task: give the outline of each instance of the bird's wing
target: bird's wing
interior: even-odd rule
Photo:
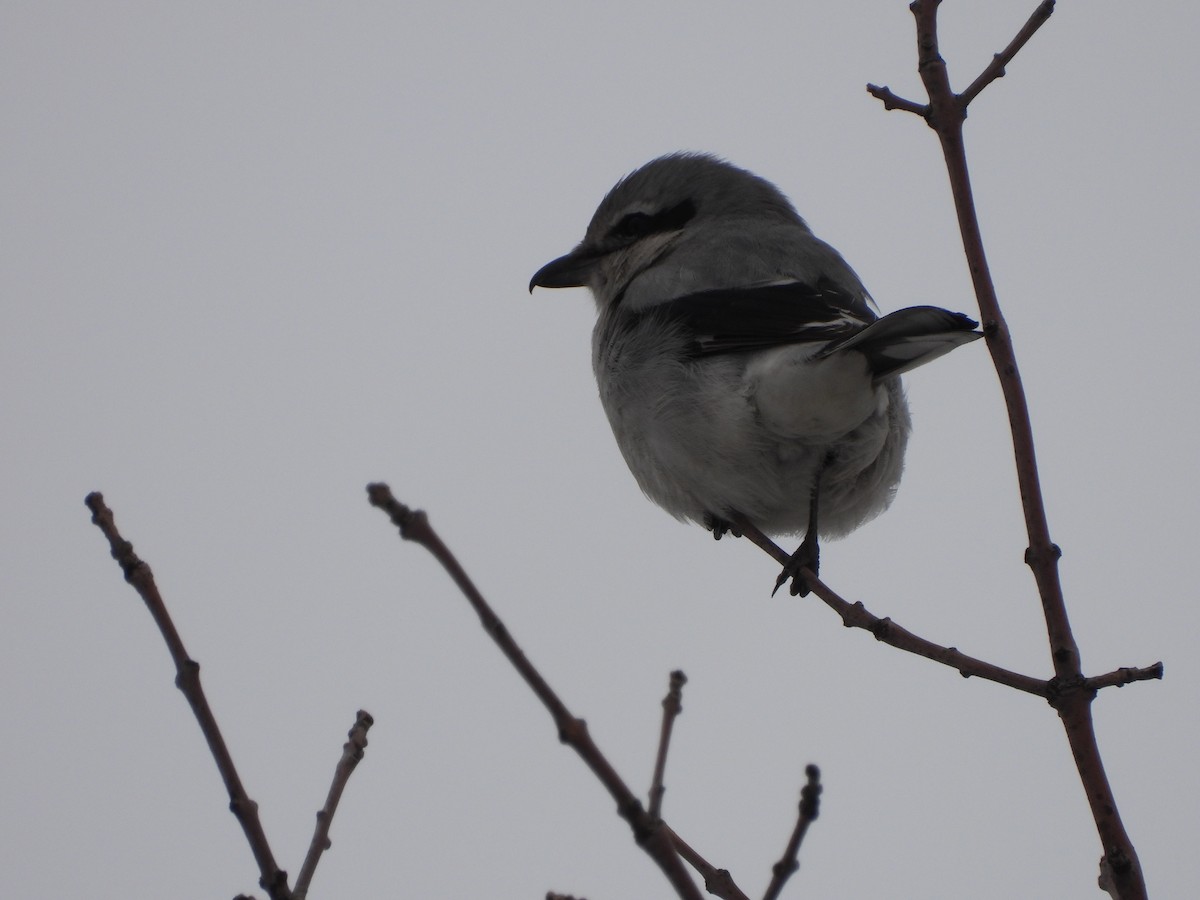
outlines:
[[[792,344],[850,338],[874,322],[874,315],[864,309],[863,299],[840,288],[823,277],[815,284],[793,281],[700,292],[679,297],[649,308],[639,315],[653,316],[683,329],[690,339],[688,351],[692,358],[757,350]]]
[[[853,333],[834,340],[816,354],[816,358],[824,358],[844,351],[855,350],[864,354],[875,379],[901,374],[939,357],[959,346],[979,338],[983,333],[974,330],[978,323],[965,315],[930,306],[917,306],[894,312]]]

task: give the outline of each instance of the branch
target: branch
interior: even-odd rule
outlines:
[[[868,84],[866,90],[873,96],[880,100],[884,105],[885,110],[891,111],[897,109],[914,114],[924,119],[928,117],[930,110],[928,104],[920,104],[898,96],[887,86],[879,86],[872,84]]]
[[[337,765],[324,808],[317,813],[317,824],[307,853],[297,878],[293,894],[294,900],[305,900],[317,864],[323,852],[331,847],[329,835],[330,826],[342,794],[350,776],[363,756],[367,743],[367,732],[374,722],[373,717],[365,711],[359,710],[353,727],[348,733],[349,740],[343,745],[343,753]]]
[[[945,647],[914,634],[886,617],[881,618],[868,611],[861,602],[849,603],[816,577],[809,575],[807,580],[813,592],[842,618],[844,627],[866,629],[878,640],[897,648],[932,660],[957,670],[964,678],[975,676],[1039,696],[1046,696],[1046,681],[1015,672],[964,654],[954,647]]]
[[[666,829],[673,845],[682,858],[698,872],[704,880],[706,890],[711,894],[724,900],[750,900],[736,884],[728,870],[713,866],[664,823],[663,827]]]
[[[560,740],[573,748],[617,802],[618,813],[631,827],[636,842],[659,866],[680,897],[686,900],[701,900],[702,896],[684,867],[676,851],[672,833],[663,823],[649,815],[590,737],[585,721],[573,715],[529,660],[450,551],[431,527],[424,511],[410,509],[397,501],[385,483],[368,484],[367,490],[370,503],[385,512],[398,528],[403,539],[418,543],[431,553],[446,570],[479,616],[483,627],[550,713],[558,730]]]
[[[1163,662],[1159,661],[1146,668],[1136,668],[1124,667],[1104,675],[1085,679],[1086,688],[1093,691],[1106,687],[1122,687],[1127,684],[1148,680],[1162,680],[1164,672]]]
[[[811,764],[806,767],[807,783],[801,791],[798,820],[783,855],[773,868],[773,877],[764,895],[764,900],[777,900],[788,878],[799,869],[798,853],[810,823],[816,820],[819,814],[820,795],[822,791],[819,767]]]
[[[880,641],[901,650],[921,656],[955,669],[964,677],[976,676],[1043,697],[1048,694],[1048,682],[1008,670],[964,654],[952,647],[945,647],[918,636],[898,625],[889,618],[879,618],[866,609],[862,602],[850,603],[835,592],[808,569],[802,569],[802,575],[811,591],[815,594],[841,617],[845,627],[862,629],[870,632]],[[740,516],[736,522],[738,530],[782,565],[787,563],[789,555],[755,526]]]
[[[1001,52],[994,54],[992,62],[987,66],[965,91],[954,96],[955,103],[959,108],[959,115],[965,118],[967,107],[992,82],[1006,74],[1006,66],[1049,18],[1055,9],[1055,0],[1043,0],[1008,46]],[[931,123],[932,104],[923,104],[898,96],[888,87],[869,84],[865,87],[869,93],[883,103],[885,110],[900,110],[914,114]],[[935,9],[940,0],[935,0],[932,5]],[[913,3],[911,8],[915,9],[920,3]]]
[[[1062,551],[1051,541],[1038,472],[1028,407],[1008,327],[1002,315],[989,268],[973,200],[962,137],[962,113],[950,85],[946,66],[939,54],[936,25],[937,3],[919,0],[911,6],[917,19],[919,70],[930,96],[931,125],[937,131],[945,156],[965,252],[977,296],[987,341],[1001,384],[1010,420],[1019,482],[1029,540],[1026,561],[1033,570],[1043,602],[1056,674],[1066,678],[1079,673],[1079,652],[1068,622],[1056,565]]]
[[[1097,684],[1083,678],[1080,657],[1066,610],[1057,565],[1062,550],[1051,540],[1038,472],[1029,411],[1008,327],[1002,314],[986,258],[972,194],[962,132],[967,104],[995,79],[1053,11],[1053,2],[1042,2],[1011,43],[960,96],[954,93],[938,46],[937,13],[940,0],[916,0],[909,6],[915,16],[919,73],[930,99],[926,121],[938,135],[945,160],[964,248],[979,306],[989,349],[1002,388],[1011,429],[1018,480],[1029,543],[1025,558],[1033,573],[1042,605],[1055,675],[1047,697],[1061,718],[1103,847],[1105,869],[1120,900],[1144,900],[1146,892],[1139,860],[1122,822],[1101,760],[1091,717],[1091,705]]]
[[[230,798],[230,808],[242,827],[260,871],[259,885],[275,900],[288,900],[291,896],[285,872],[277,867],[259,818],[257,804],[249,798],[242,784],[200,683],[199,664],[189,657],[158,590],[150,567],[135,554],[131,543],[123,539],[116,528],[113,515],[99,492],[92,492],[84,500],[92,515],[92,522],[102,531],[110,546],[112,556],[119,564],[127,581],[141,596],[164,638],[176,668],[176,685],[185,695],[206,739]]]
[[[1036,32],[1051,16],[1055,7],[1055,0],[1043,0],[1015,37],[1005,49],[999,53],[995,54],[992,61],[966,90],[959,94],[959,101],[964,109],[992,82],[1006,74],[1006,66]]]
[[[671,673],[668,692],[662,701],[663,713],[659,744],[649,797],[649,815],[655,819],[661,819],[661,808],[665,787],[663,783],[666,762],[674,721],[682,711],[681,697],[683,687],[687,681],[686,675],[679,669]]]
[[[1047,680],[1032,678],[965,655],[953,647],[944,647],[913,634],[887,618],[880,618],[869,612],[861,602],[849,603],[807,569],[801,572],[812,592],[839,614],[845,626],[867,630],[884,643],[956,669],[965,677],[976,676],[1045,698],[1061,715],[1084,788],[1100,790],[1103,796],[1112,797],[1096,743],[1089,705],[1100,688],[1162,678],[1164,665],[1160,662],[1144,668],[1123,668],[1094,678],[1057,676]],[[744,520],[736,522],[738,530],[782,565],[788,560],[788,554],[754,526]],[[1129,856],[1118,847],[1107,852],[1101,866],[1111,879],[1129,876]],[[1105,812],[1120,825],[1120,820],[1114,803]],[[1117,894],[1118,900],[1139,895]]]

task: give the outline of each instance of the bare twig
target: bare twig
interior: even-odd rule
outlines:
[[[1055,9],[1055,0],[1043,0],[1019,32],[1004,50],[994,55],[993,61],[988,65],[968,88],[959,94],[959,101],[964,109],[993,81],[1005,75],[1005,67],[1043,24],[1049,19]]]
[[[961,115],[965,117],[967,107],[989,84],[1006,74],[1006,66],[1049,18],[1055,9],[1055,0],[1043,0],[1018,33],[1004,50],[994,55],[992,61],[966,89],[954,98],[961,111]],[[911,113],[929,121],[932,110],[931,104],[923,104],[896,95],[889,87],[867,84],[867,91],[883,103],[885,110],[899,110]],[[935,7],[940,0],[936,0]]]
[[[897,95],[887,86],[879,86],[872,84],[867,84],[867,91],[882,102],[888,111],[898,109],[925,118],[929,115],[929,108],[927,104],[920,104]]]
[[[1011,425],[1021,494],[1030,543],[1025,559],[1034,572],[1046,615],[1056,675],[1068,677],[1079,674],[1078,649],[1067,621],[1057,566],[1062,551],[1051,540],[1039,478],[1028,407],[1008,327],[1002,314],[984,249],[980,226],[976,215],[962,137],[963,111],[949,84],[947,68],[938,51],[936,19],[937,3],[918,0],[912,7],[918,25],[919,71],[930,95],[931,125],[937,131],[946,160],[964,247],[978,300],[987,341],[1002,386]]]
[[[979,677],[1048,699],[1062,688],[1056,679],[1045,680],[1014,672],[964,654],[956,648],[943,646],[914,634],[886,617],[881,618],[868,611],[860,600],[850,604],[808,569],[803,569],[802,574],[812,592],[838,614],[846,627],[868,630],[880,641],[902,650],[921,656],[955,669],[964,677]],[[1159,662],[1144,668],[1123,668],[1101,676],[1083,679],[1079,687],[1093,691],[1100,688],[1162,678],[1164,666]],[[772,540],[747,521],[739,520],[737,525],[740,532],[782,565],[788,561],[788,554]]]
[[[808,569],[802,569],[802,575],[811,591],[839,615],[846,627],[867,630],[880,641],[902,650],[930,659],[957,670],[964,677],[975,676],[1043,697],[1047,694],[1047,681],[1011,671],[964,654],[952,647],[945,647],[918,636],[898,625],[889,618],[881,618],[869,612],[861,602],[850,603],[836,593]],[[788,561],[788,554],[755,526],[740,519],[737,524],[743,534],[782,565]]]
[[[786,882],[794,872],[799,869],[798,853],[810,823],[816,820],[819,814],[820,795],[822,791],[819,767],[811,764],[806,767],[807,784],[802,788],[797,822],[783,855],[773,868],[773,876],[764,895],[764,900],[777,900]]]
[[[1119,687],[1136,682],[1148,680],[1162,680],[1164,672],[1163,662],[1159,661],[1149,667],[1139,668],[1124,667],[1104,675],[1087,678],[1085,682],[1086,689],[1095,691],[1100,688],[1113,686]]]
[[[418,543],[431,553],[446,570],[479,616],[484,628],[552,716],[561,741],[571,746],[614,798],[620,815],[630,825],[636,841],[660,867],[680,897],[689,900],[699,900],[702,896],[683,865],[674,845],[671,834],[664,824],[649,815],[591,738],[585,722],[573,715],[525,655],[454,556],[431,527],[424,512],[410,509],[397,501],[386,484],[375,483],[366,487],[371,504],[384,511],[398,528],[403,538]]]
[[[304,900],[317,865],[323,852],[331,847],[329,835],[330,826],[342,794],[350,776],[363,756],[367,743],[367,733],[373,722],[372,716],[364,710],[358,710],[354,727],[348,733],[348,740],[343,746],[343,753],[337,765],[324,807],[316,814],[317,822],[309,849],[297,877],[293,894],[294,900]]]
[[[1103,847],[1105,869],[1120,900],[1143,900],[1147,895],[1137,854],[1122,822],[1100,756],[1091,717],[1091,704],[1098,686],[1116,682],[1102,678],[1090,681],[1082,676],[1080,654],[1067,615],[1057,565],[1062,550],[1051,540],[1040,484],[1029,413],[1011,339],[990,274],[972,194],[962,134],[967,105],[988,84],[1003,73],[1005,66],[1053,12],[1053,2],[1042,2],[1003,54],[999,54],[962,95],[955,95],[938,45],[937,12],[940,0],[916,0],[910,6],[916,21],[919,72],[930,99],[924,118],[938,135],[945,159],[963,243],[989,347],[1005,399],[1012,435],[1017,472],[1029,543],[1025,558],[1033,573],[1042,604],[1054,671],[1047,697],[1061,718]]]
[[[657,819],[661,818],[662,799],[665,792],[664,779],[666,761],[674,722],[682,710],[682,689],[687,681],[686,675],[680,670],[671,672],[668,692],[662,701],[663,713],[658,749],[649,797],[648,812],[651,817]]]
[[[291,896],[285,872],[277,867],[259,818],[257,804],[249,798],[242,784],[200,683],[199,664],[189,657],[158,590],[150,567],[135,554],[132,544],[122,538],[116,527],[113,515],[99,492],[92,492],[84,500],[92,515],[92,520],[105,536],[127,582],[132,585],[142,598],[162,634],[177,670],[176,685],[185,695],[201,728],[230,797],[230,808],[242,827],[260,871],[260,886],[275,900],[288,900]]]
[[[881,618],[868,611],[861,602],[849,603],[815,576],[809,576],[808,582],[813,592],[842,618],[845,627],[868,630],[877,640],[897,648],[935,661],[956,670],[964,677],[978,677],[1043,697],[1046,695],[1046,681],[1018,673],[967,655],[952,647],[943,646],[916,635],[886,617]]]
[[[736,884],[729,871],[712,865],[664,823],[664,827],[668,832],[671,840],[681,857],[699,873],[704,880],[706,890],[711,894],[724,900],[750,900]]]

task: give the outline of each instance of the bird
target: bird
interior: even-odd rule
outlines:
[[[819,539],[843,537],[890,506],[901,477],[912,422],[900,375],[983,336],[969,316],[932,306],[914,306],[881,316],[858,276],[834,248],[816,237],[785,195],[771,182],[709,153],[679,152],[656,158],[620,179],[601,201],[577,247],[536,271],[528,289],[589,287],[597,309],[591,353],[600,399],[625,462],[646,496],[675,517],[703,525],[719,539],[723,534],[804,535],[776,580],[775,590],[790,580],[790,593],[806,595],[812,587],[804,571],[819,575]]]

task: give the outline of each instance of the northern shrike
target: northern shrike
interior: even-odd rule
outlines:
[[[901,476],[911,421],[899,375],[980,337],[969,317],[927,305],[903,309],[879,318],[861,281],[835,249],[815,237],[784,195],[770,182],[710,155],[679,153],[653,160],[619,181],[601,202],[577,248],[539,269],[529,288],[589,287],[599,310],[593,337],[593,364],[601,399],[622,454],[645,495],[676,517],[704,524],[718,536],[752,526],[765,533],[806,535],[775,584],[792,579],[791,593],[808,593],[802,569],[818,569],[818,537],[842,537],[889,506]]]

